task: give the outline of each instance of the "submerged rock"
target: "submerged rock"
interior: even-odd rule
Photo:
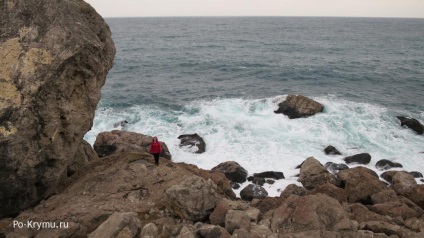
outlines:
[[[204,153],[206,149],[206,145],[202,137],[201,137],[196,133],[194,134],[186,134],[178,136],[178,139],[180,139],[180,147],[187,147],[185,146],[192,147],[197,147],[197,150],[193,151],[195,153],[199,154]]]
[[[341,170],[349,169],[349,167],[345,164],[339,164],[331,162],[327,162],[324,166],[330,173],[335,174],[336,174]]]
[[[285,178],[283,172],[271,171],[265,171],[267,172],[255,173],[254,173],[253,177],[262,178],[269,178],[277,180]]]
[[[333,146],[330,145],[328,146],[324,149],[325,154],[328,155],[341,155],[341,153]]]
[[[358,154],[344,158],[344,161],[349,164],[353,163],[364,164],[368,164],[371,160],[371,155],[367,153],[360,153],[362,154]]]
[[[400,121],[401,122],[401,126],[406,126],[411,129],[415,131],[416,133],[420,135],[424,134],[424,125],[423,125],[417,120],[413,118],[409,118],[402,116],[397,116],[397,117]]]
[[[311,116],[323,111],[324,107],[323,105],[315,101],[314,100],[301,95],[291,95],[287,96],[286,100],[278,104],[279,108],[275,111],[273,112],[277,113],[281,113],[288,116],[290,119],[294,119],[298,118]]]
[[[387,170],[393,168],[402,168],[403,166],[399,163],[393,162],[389,160],[385,159],[382,159],[377,162],[375,166],[378,170]]]
[[[86,133],[92,126],[95,110],[100,97],[101,88],[105,82],[106,76],[113,63],[115,49],[108,26],[99,14],[85,1],[56,1],[50,0],[28,1],[10,0],[1,4],[0,25],[0,166],[0,186],[2,191],[0,197],[0,217],[15,215],[23,209],[34,205],[43,199],[53,194],[61,177],[66,176],[66,168],[74,157]]]

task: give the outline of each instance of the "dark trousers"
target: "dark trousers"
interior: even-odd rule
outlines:
[[[159,153],[153,153],[154,158],[155,162],[155,166],[156,164],[158,167],[159,163]]]

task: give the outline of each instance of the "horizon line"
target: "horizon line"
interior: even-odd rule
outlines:
[[[424,17],[406,17],[384,16],[306,16],[308,15],[302,16],[291,16],[269,15],[256,16],[250,15],[226,15],[220,16],[216,15],[204,16],[198,16],[194,15],[192,16],[105,16],[102,18],[240,18],[247,17],[251,18],[258,17],[273,17],[278,18],[276,17],[287,18],[372,18],[379,19],[377,18],[384,19],[424,19]]]

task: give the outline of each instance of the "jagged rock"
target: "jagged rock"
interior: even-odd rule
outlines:
[[[246,181],[248,172],[240,165],[237,162],[233,161],[228,161],[219,164],[210,170],[213,171],[219,171],[225,174],[226,177],[231,181],[239,183],[243,183]]]
[[[68,164],[67,169],[67,176],[69,177],[71,176],[80,169],[84,166],[88,164],[90,161],[99,159],[98,155],[97,154],[89,143],[84,140],[83,140],[73,160],[70,160],[70,164]]]
[[[378,170],[387,170],[393,168],[402,168],[403,166],[399,163],[393,162],[389,160],[383,159],[377,162],[375,166]]]
[[[209,218],[210,222],[212,225],[225,226],[225,217],[227,213],[230,208],[230,206],[227,199],[222,199],[218,201],[218,202],[212,213],[210,214]]]
[[[204,138],[200,137],[197,133],[193,134],[186,134],[178,136],[178,139],[180,139],[180,147],[189,147],[194,148],[192,147],[197,147],[197,150],[195,150],[192,152],[199,154],[204,153],[206,150],[206,144],[203,139]]]
[[[77,237],[85,237],[93,231],[109,217],[112,212],[133,212],[138,213],[143,225],[153,221],[160,229],[170,222],[165,221],[160,224],[159,219],[173,215],[166,207],[166,198],[164,191],[173,186],[179,184],[196,173],[207,178],[213,174],[208,171],[196,170],[196,166],[188,166],[167,161],[163,166],[156,167],[150,154],[138,151],[115,154],[90,163],[71,177],[71,183],[62,192],[43,201],[39,205],[24,211],[18,216],[13,219],[20,221],[25,221],[29,219],[36,221],[54,221],[69,222],[69,229],[25,229],[14,229],[5,233],[6,237],[60,237],[64,238]],[[204,203],[215,195],[209,195],[206,200],[202,198],[196,203]],[[228,181],[223,174],[219,173],[227,185]],[[0,219],[0,236],[3,232]],[[225,196],[224,192],[219,192],[219,196]],[[206,183],[212,183],[212,179]],[[199,193],[203,190],[198,189]]]
[[[93,232],[88,235],[89,238],[116,237],[120,233],[126,233],[128,236],[125,237],[135,237],[138,233],[141,226],[141,223],[136,213],[121,213],[115,212]],[[157,227],[156,232],[157,234]]]
[[[250,218],[246,212],[237,210],[229,210],[226,215],[225,222],[225,227],[227,231],[231,234],[233,233],[235,229],[240,229],[242,228],[248,231],[250,230],[251,224]]]
[[[393,182],[392,179],[394,175],[398,172],[400,171],[386,171],[384,172],[379,176],[388,182],[390,184],[394,183]]]
[[[133,132],[118,130],[114,130],[109,132],[102,132],[97,135],[96,140],[93,146],[99,157],[103,157],[111,155],[115,153],[122,152],[137,151],[148,152],[153,137]],[[159,156],[171,160],[172,158],[167,146],[164,142],[160,141],[162,148],[162,152]]]
[[[421,208],[424,209],[424,184],[420,184],[412,188],[411,191],[407,194],[404,196],[406,197]]]
[[[196,176],[192,176],[177,185],[171,187],[165,191],[166,195],[168,209],[175,215],[183,219],[188,219],[194,221],[201,221],[208,217],[215,207],[219,197],[216,191],[217,187],[212,181],[203,179],[203,178]]]
[[[254,173],[253,177],[262,178],[269,178],[277,180],[285,178],[283,173],[282,172],[272,171],[265,171],[267,172],[255,173]]]
[[[195,233],[186,226],[183,226],[178,236],[176,237],[179,238],[196,238]]]
[[[324,149],[325,154],[328,155],[341,155],[341,154],[334,146],[330,145],[328,146]]]
[[[371,160],[371,155],[367,153],[360,153],[362,154],[358,154],[344,158],[344,161],[348,164],[354,163],[363,164],[368,164]]]
[[[262,187],[258,185],[252,184],[250,184],[240,191],[240,195],[241,199],[246,201],[250,201],[256,198],[258,199],[265,198],[268,194],[266,190]]]
[[[386,189],[386,186],[378,179],[378,175],[373,171],[367,168],[359,166],[361,167],[350,168],[352,169],[343,170],[338,173],[338,177],[342,180],[345,186],[344,187],[348,194],[348,200],[350,203],[359,202],[366,204],[370,204],[372,195],[377,193]]]
[[[359,203],[355,203],[353,204],[348,204],[346,210],[346,211],[350,213],[350,218],[357,221],[360,224],[364,222],[373,221],[382,221],[390,223],[394,223],[393,219],[389,217],[380,215],[371,211],[365,206]]]
[[[323,111],[324,107],[323,105],[315,101],[314,100],[301,95],[291,95],[287,96],[286,100],[278,104],[278,109],[273,112],[277,113],[281,113],[288,116],[290,119],[294,119],[304,117],[311,116],[315,114]]]
[[[301,187],[295,184],[289,184],[285,189],[280,195],[280,197],[287,198],[291,196],[292,195],[304,196],[307,195],[307,190],[303,187]]]
[[[260,219],[261,213],[259,209],[255,208],[249,208],[249,209],[245,211],[249,217],[251,222],[258,223],[259,219]]]
[[[242,228],[240,229],[238,229],[234,230],[233,235],[232,237],[239,238],[251,238],[250,233],[246,230]]]
[[[271,230],[280,234],[301,232],[306,231],[319,230],[336,231],[340,229],[351,230],[356,230],[354,222],[349,220],[346,212],[337,200],[322,194],[316,194],[318,195],[296,196],[289,197],[274,211],[271,223]]]
[[[30,1],[10,0],[1,4],[0,27],[0,164],[1,171],[0,176],[0,218],[18,214],[21,210],[34,205],[53,194],[60,179],[66,176],[66,168],[74,157],[86,133],[92,126],[95,111],[106,76],[113,63],[115,51],[109,28],[100,15],[84,1],[54,1],[50,0]]]
[[[303,162],[301,167],[300,170],[300,175],[298,181],[302,183],[303,186],[307,189],[312,189],[319,185],[322,185],[328,182],[337,185],[335,186],[340,185],[340,181],[333,175],[328,172],[320,162],[313,157],[309,157]]]
[[[251,237],[256,238],[278,238],[278,234],[273,234],[269,227],[270,226],[262,225],[258,225],[254,223],[253,222],[251,228],[250,233]]]
[[[401,126],[406,126],[411,129],[415,131],[417,134],[422,135],[424,132],[424,125],[423,125],[417,120],[413,118],[409,118],[401,116],[397,116],[397,117],[400,121],[401,122]]]
[[[335,174],[336,174],[341,170],[349,169],[349,167],[345,164],[339,164],[331,162],[327,162],[324,166],[330,173]]]
[[[417,217],[421,216],[423,214],[418,213],[413,209],[409,207],[405,204],[399,201],[395,202],[389,202],[377,204],[370,206],[369,209],[371,211],[384,216],[397,217],[401,217],[405,220],[410,218]]]
[[[414,231],[420,232],[424,232],[424,217],[420,217],[422,218],[412,218],[405,221],[405,226]]]

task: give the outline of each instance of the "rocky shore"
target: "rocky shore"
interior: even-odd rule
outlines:
[[[100,133],[93,147],[82,139],[91,126],[96,106],[100,98],[100,90],[114,59],[115,51],[109,28],[102,18],[83,0],[57,0],[27,1],[10,0],[0,3],[0,56],[0,237],[177,237],[181,238],[252,237],[295,238],[299,237],[346,238],[396,237],[413,238],[424,237],[424,185],[416,183],[416,178],[422,178],[421,171],[399,171],[403,165],[386,160],[377,161],[375,168],[386,171],[380,177],[372,170],[360,165],[370,163],[371,155],[366,153],[347,156],[341,161],[323,165],[313,157],[306,158],[299,167],[298,181],[304,186],[288,185],[278,197],[269,197],[262,185],[286,178],[281,171],[265,171],[252,175],[235,161],[224,162],[208,171],[189,164],[173,162],[171,154],[164,142],[159,166],[155,166],[152,155],[147,152],[152,136],[118,130]],[[311,116],[324,111],[323,105],[304,96],[292,95],[280,104],[276,113],[282,113],[292,119]],[[204,153],[207,147],[202,138],[195,133],[180,136],[182,146],[193,148],[193,153]],[[422,134],[422,124],[415,119],[399,117],[402,125]],[[343,154],[337,149],[330,145],[322,152],[330,155]],[[247,182],[251,183],[240,192],[241,198],[237,198],[233,189],[239,189],[239,183]]]

